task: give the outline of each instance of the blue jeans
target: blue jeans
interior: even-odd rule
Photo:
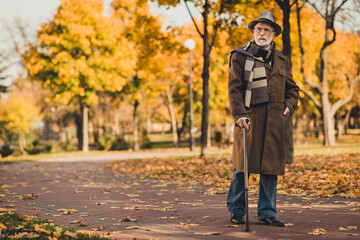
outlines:
[[[277,175],[260,174],[259,195],[258,208],[257,206],[258,218],[260,220],[264,220],[264,219],[277,216],[276,205],[277,178]],[[245,200],[244,177],[244,173],[234,169],[228,194],[227,202],[227,206],[230,213],[245,216]]]

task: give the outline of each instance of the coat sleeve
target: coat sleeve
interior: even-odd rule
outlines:
[[[297,107],[299,96],[299,88],[293,79],[292,71],[290,61],[288,57],[286,59],[286,79],[285,98],[286,106],[289,108],[291,115],[298,109],[298,105]]]
[[[241,55],[235,51],[230,54],[229,64],[228,87],[229,102],[230,104],[231,112],[235,122],[241,117],[247,117],[247,112],[245,108],[244,99],[244,83],[243,76],[242,72],[243,72],[241,61]]]

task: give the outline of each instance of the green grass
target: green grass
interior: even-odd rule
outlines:
[[[0,213],[0,239],[4,240],[13,239],[38,239],[42,240],[49,239],[56,239],[60,240],[71,239],[94,240],[103,240],[107,239],[91,233],[87,234],[77,232],[76,229],[71,228],[63,226],[57,225],[48,220],[33,218],[35,217],[24,216],[11,212]]]
[[[356,134],[350,134],[348,135],[343,135],[340,139],[336,139],[336,145],[331,147],[323,146],[323,138],[319,138],[309,137],[305,143],[295,144],[295,155],[304,154],[315,154],[320,155],[327,154],[331,154],[354,153],[360,153],[360,135]]]

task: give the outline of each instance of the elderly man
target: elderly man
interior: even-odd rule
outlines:
[[[233,150],[233,174],[227,200],[227,206],[231,216],[231,221],[236,224],[244,224],[245,206],[244,175],[244,157],[243,128],[248,130],[247,134],[248,144],[247,149],[249,161],[249,173],[260,174],[259,193],[259,199],[257,209],[259,224],[271,225],[281,227],[285,225],[277,219],[276,202],[277,176],[285,173],[286,156],[285,135],[290,117],[297,108],[298,94],[299,89],[292,77],[290,61],[283,53],[276,49],[273,39],[281,34],[282,30],[271,13],[266,11],[257,19],[251,21],[248,25],[249,30],[253,33],[254,37],[249,43],[231,51],[230,56],[228,86],[230,107],[235,123],[235,128]]]

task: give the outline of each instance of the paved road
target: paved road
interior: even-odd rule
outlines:
[[[56,161],[52,160],[5,165],[0,166],[0,192],[6,196],[0,199],[0,208],[16,209],[17,213],[37,216],[53,220],[56,223],[76,227],[80,230],[94,230],[113,239],[207,239],[302,239],[359,239],[360,228],[341,232],[340,227],[354,226],[359,227],[360,221],[360,199],[330,198],[312,198],[296,196],[279,196],[278,201],[279,218],[289,225],[283,228],[279,228],[257,225],[255,221],[257,197],[254,191],[250,195],[250,207],[251,233],[245,233],[243,225],[237,226],[231,225],[226,207],[226,189],[194,184],[183,184],[182,182],[158,179],[149,179],[112,172],[106,165],[113,159],[120,160],[119,156],[109,156],[104,160],[96,156],[89,161],[83,158],[70,160]],[[325,235],[309,235],[313,230],[321,228],[327,231]],[[58,209],[76,209],[77,213],[63,214]],[[219,235],[203,236],[195,233],[215,232]],[[121,222],[127,215],[137,222]],[[30,194],[34,194],[35,199],[21,199]],[[75,220],[80,220],[78,224],[70,224]]]

